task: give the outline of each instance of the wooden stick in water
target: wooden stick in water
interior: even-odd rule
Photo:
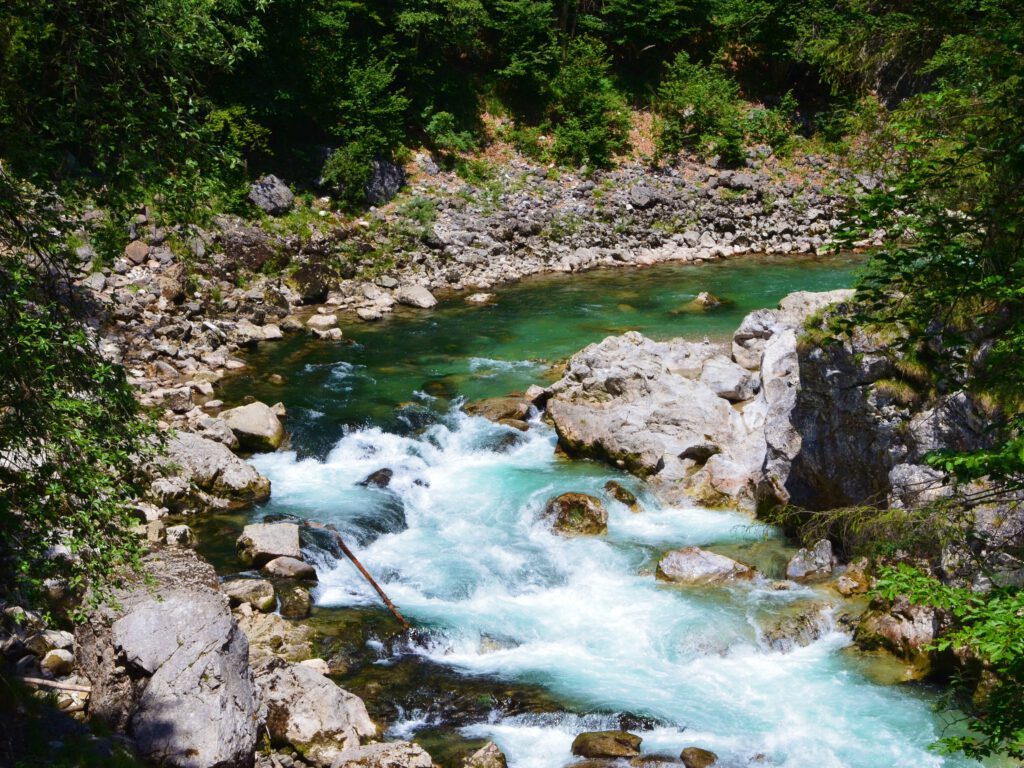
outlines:
[[[306,523],[310,527],[330,532],[342,551],[353,563],[364,577],[376,591],[386,606],[407,631],[411,628],[408,622],[400,612],[346,544],[338,531],[333,526],[311,521]]]

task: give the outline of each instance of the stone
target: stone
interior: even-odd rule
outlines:
[[[175,547],[191,547],[196,545],[196,538],[190,526],[183,524],[168,526],[165,533],[167,545]]]
[[[325,265],[320,263],[308,263],[302,265],[289,276],[288,281],[297,293],[300,305],[321,304],[327,300],[329,294],[337,285],[336,275]]]
[[[613,731],[585,732],[577,735],[572,744],[571,751],[573,755],[588,758],[630,758],[638,756],[642,738],[628,732],[611,730]]]
[[[590,495],[579,493],[566,493],[552,499],[546,504],[543,514],[544,518],[553,519],[553,527],[556,532],[571,536],[578,535],[600,535],[607,532],[607,512],[600,500]]]
[[[756,394],[760,387],[760,377],[723,355],[716,355],[705,362],[699,380],[708,387],[715,394],[732,402],[742,402],[750,399]]]
[[[261,402],[257,401],[241,406],[225,410],[219,414],[219,418],[226,423],[235,435],[242,450],[257,452],[274,451],[282,444],[285,436],[285,430],[280,420],[271,407]]]
[[[280,593],[280,612],[283,617],[290,619],[302,619],[309,615],[312,605],[312,599],[309,590],[296,586],[282,589]]]
[[[127,245],[124,250],[124,255],[132,264],[139,265],[145,263],[148,259],[150,251],[150,247],[144,242],[140,240],[134,240]]]
[[[486,304],[493,302],[496,298],[496,295],[492,293],[478,292],[469,295],[464,299],[468,303],[481,305]]]
[[[634,511],[639,511],[638,499],[634,494],[619,483],[613,480],[608,480],[604,487],[605,491],[614,499],[624,504]]]
[[[370,175],[364,186],[364,192],[366,199],[371,205],[378,206],[392,200],[406,183],[406,174],[402,167],[388,160],[381,158],[372,160]]]
[[[300,662],[313,657],[313,646],[314,632],[311,627],[298,622],[291,621],[275,613],[266,613],[242,610],[248,605],[244,604],[235,613],[239,626],[249,640],[251,660],[253,664],[269,658],[280,658],[290,661]]]
[[[347,748],[358,747],[362,739],[376,735],[377,730],[360,698],[341,688],[311,667],[270,658],[255,668],[255,680],[267,709],[266,728],[273,746],[291,746],[300,752],[305,759],[322,768],[330,767]]]
[[[299,663],[312,669],[325,676],[330,675],[331,670],[329,664],[323,659],[319,658],[305,659]]]
[[[786,577],[800,581],[822,580],[831,575],[835,562],[831,541],[823,539],[815,543],[811,549],[801,548],[798,553],[791,558],[786,567]]]
[[[940,633],[942,622],[939,613],[929,606],[912,604],[905,596],[899,596],[892,603],[874,602],[863,616],[854,634],[854,643],[863,650],[884,650],[909,664],[910,676],[914,678],[924,677],[931,671],[932,663],[931,653],[927,649]]]
[[[684,764],[685,768],[707,768],[716,763],[718,759],[718,755],[711,751],[696,747],[686,747],[682,752],[680,756]]]
[[[65,649],[56,648],[47,652],[40,661],[40,666],[43,671],[54,677],[62,677],[72,673],[74,668],[75,660],[73,653]]]
[[[114,598],[77,629],[79,671],[93,683],[89,707],[91,718],[128,733],[139,756],[148,763],[190,768],[240,768],[251,764],[263,712],[250,670],[248,641],[231,616],[226,597],[218,590],[214,569],[189,550],[166,549],[146,557],[142,563],[152,578],[115,591]]]
[[[314,330],[324,331],[336,327],[338,323],[338,319],[336,315],[332,314],[314,314],[306,322],[307,326]]]
[[[482,747],[465,760],[464,768],[507,768],[507,761],[505,756],[494,742],[489,742]]]
[[[394,295],[396,300],[401,304],[419,308],[428,309],[437,305],[437,300],[427,288],[419,285],[408,284],[401,286],[396,290]]]
[[[286,184],[280,179],[273,175],[268,175],[261,178],[252,184],[248,196],[249,200],[266,213],[272,215],[281,215],[291,210],[294,205],[294,195]]]
[[[420,746],[411,742],[399,741],[398,742],[376,743],[347,747],[334,762],[332,768],[432,768],[433,762],[429,754]]]
[[[266,523],[246,525],[237,541],[241,560],[256,567],[260,567],[279,557],[288,557],[300,560],[302,556],[300,546],[298,524],[280,522],[282,523]]]
[[[269,575],[284,578],[316,580],[317,576],[315,568],[310,564],[296,558],[287,556],[273,558],[263,566],[262,570]]]
[[[740,578],[750,578],[755,574],[751,568],[728,557],[691,546],[669,552],[659,562],[656,575],[658,579],[686,585],[699,585],[725,582]]]
[[[238,578],[221,583],[221,588],[227,595],[232,606],[248,603],[258,610],[264,612],[270,612],[276,609],[277,601],[272,584],[264,579],[258,579]]]
[[[356,484],[363,487],[388,488],[394,474],[393,470],[387,468],[383,468],[373,472],[365,478]]]
[[[266,500],[270,494],[270,481],[220,443],[186,432],[180,432],[167,442],[167,455],[159,464],[159,470],[167,474],[153,482],[151,492],[160,506],[166,506],[177,512],[191,512],[197,507],[205,509],[212,508],[238,509]]]
[[[147,523],[146,528],[146,539],[149,544],[157,545],[166,543],[166,535],[167,525],[161,520],[154,520]]]

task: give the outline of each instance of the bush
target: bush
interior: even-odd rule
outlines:
[[[656,111],[660,119],[660,129],[655,143],[659,156],[674,155],[684,149],[696,151],[708,156],[718,155],[725,164],[734,164],[743,159],[743,118],[737,84],[723,72],[705,65],[690,62],[686,52],[681,52],[670,66],[659,88],[656,103]]]
[[[628,144],[629,120],[627,107],[624,99],[615,89],[610,79],[610,60],[602,43],[590,38],[578,38],[569,44],[563,64],[551,85],[554,96],[552,111],[554,141],[553,154],[559,162],[577,164],[589,163],[598,166],[607,166],[615,153],[624,150]]]
[[[753,108],[744,117],[744,128],[749,143],[768,145],[777,154],[783,154],[793,139],[794,131],[792,116],[797,108],[797,103],[791,92],[787,93],[774,108]]]
[[[465,130],[457,131],[456,118],[449,112],[441,111],[435,113],[431,116],[424,129],[436,148],[444,152],[470,152],[476,148],[476,143],[471,132]]]

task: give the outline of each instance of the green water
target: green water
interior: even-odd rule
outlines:
[[[249,394],[267,402],[283,401],[288,408],[294,447],[301,453],[323,454],[336,442],[344,426],[376,424],[395,430],[417,425],[416,392],[448,400],[459,395],[469,400],[508,394],[545,378],[551,364],[606,336],[635,330],[657,339],[678,336],[726,340],[749,310],[772,306],[793,290],[819,291],[851,286],[861,259],[853,256],[822,257],[752,257],[703,265],[667,264],[645,269],[624,268],[569,275],[539,276],[499,290],[497,302],[482,307],[468,304],[459,296],[443,302],[433,311],[402,310],[378,324],[344,324],[345,342],[316,344],[301,336],[265,346],[249,357],[250,369],[227,382],[221,393],[229,403]],[[729,302],[726,306],[708,311],[695,310],[688,304],[704,290]],[[270,384],[267,377],[275,373],[285,376],[285,385]]]

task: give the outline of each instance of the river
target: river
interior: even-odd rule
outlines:
[[[726,338],[747,311],[774,304],[790,290],[823,290],[851,285],[857,259],[746,259],[695,267],[682,265],[534,278],[500,291],[495,304],[474,308],[457,297],[429,313],[402,313],[380,324],[344,326],[346,342],[285,341],[250,356],[250,370],[223,389],[228,401],[246,394],[288,406],[291,450],[254,457],[253,464],[273,481],[273,499],[246,519],[289,517],[335,523],[417,629],[410,640],[388,632],[374,595],[351,565],[311,542],[306,555],[318,565],[315,621],[349,627],[360,640],[338,682],[363,695],[394,738],[420,738],[437,759],[445,759],[444,739],[493,739],[514,768],[559,768],[569,763],[572,738],[580,731],[626,726],[643,737],[643,752],[677,754],[693,744],[717,752],[724,766],[770,765],[797,768],[911,768],[973,764],[929,751],[928,744],[941,735],[942,719],[931,710],[936,693],[926,687],[882,685],[877,666],[852,652],[825,608],[821,638],[785,653],[770,648],[762,632],[772,621],[808,604],[841,604],[821,588],[776,588],[791,548],[775,531],[738,512],[661,505],[636,479],[600,464],[557,457],[553,431],[537,420],[526,434],[462,413],[463,400],[500,395],[550,377],[551,364],[605,335],[636,329],[655,337]],[[765,578],[727,588],[685,589],[655,581],[653,568],[663,551],[688,544],[706,547],[759,567]],[[610,513],[607,537],[567,539],[553,534],[538,518],[547,499],[570,490],[604,497]],[[638,493],[643,511],[635,512],[608,498],[602,486],[612,478]],[[689,304],[699,291],[709,291],[731,302],[716,311],[696,312]],[[387,489],[360,487],[359,480],[384,467],[395,473]]]

